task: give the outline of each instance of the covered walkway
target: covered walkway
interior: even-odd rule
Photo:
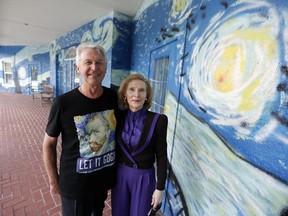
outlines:
[[[42,158],[42,144],[44,132],[51,104],[47,103],[42,106],[39,100],[33,101],[31,96],[19,94],[0,92],[0,216],[52,216],[60,216],[61,205],[59,195],[51,196],[49,191],[48,180]],[[103,216],[111,216],[110,199],[110,193],[106,202],[105,210]]]

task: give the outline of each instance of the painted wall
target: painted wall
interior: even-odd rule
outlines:
[[[70,86],[66,83],[72,80],[67,77],[65,61],[70,58],[75,58],[75,49],[80,43],[86,41],[98,43],[104,47],[107,53],[108,62],[106,75],[102,85],[109,87],[118,87],[125,76],[130,73],[131,44],[132,18],[117,12],[112,12],[104,16],[97,19],[57,39],[50,44],[51,74],[51,83],[59,90],[56,94],[61,94],[75,87],[74,85]],[[74,48],[74,56],[69,55]]]
[[[43,82],[49,83],[50,75],[49,46],[30,46],[28,47],[11,47],[10,51],[6,46],[4,51],[3,47],[0,48],[0,91],[4,91],[20,93],[25,94],[31,94],[31,88],[38,88],[38,85]],[[4,69],[3,62],[8,62],[12,64],[12,69],[13,83],[4,83]],[[37,67],[38,71],[37,81],[31,81],[31,70],[32,66]]]
[[[153,61],[159,57],[169,56],[168,88],[165,92],[165,103],[164,112],[169,118],[168,132],[169,176],[166,187],[165,199],[162,208],[164,215],[238,215],[268,216],[284,215],[288,205],[288,129],[288,71],[287,67],[288,17],[288,0],[170,0],[145,0],[133,20],[128,17],[115,12],[93,21],[42,47],[26,47],[9,60],[15,60],[21,79],[20,86],[24,87],[29,80],[23,76],[29,62],[44,62],[40,80],[49,78],[50,83],[60,89],[68,89],[65,60],[72,56],[76,46],[82,41],[91,41],[101,43],[108,52],[108,75],[104,84],[108,86],[117,87],[125,76],[131,72],[139,72],[150,78],[153,73]],[[50,61],[49,68],[44,58]],[[8,89],[2,85],[0,91]]]
[[[288,74],[287,70],[288,14],[288,0],[261,0],[257,1],[247,0],[222,1],[178,0],[168,1],[164,0],[154,1],[144,1],[135,19],[132,54],[132,71],[142,73],[150,78],[153,71],[150,60],[154,53],[168,53],[170,60],[167,92],[164,112],[169,116],[168,137],[168,145],[169,160],[171,167],[167,184],[166,199],[162,208],[165,215],[276,215],[287,213],[288,199],[288,171]]]
[[[0,91],[7,91],[27,94],[31,94],[31,88],[39,85],[44,82],[56,87],[56,95],[62,94],[76,87],[79,82],[75,84],[75,55],[76,48],[81,42],[88,41],[101,44],[106,49],[108,61],[107,73],[103,82],[103,85],[117,88],[125,76],[130,73],[132,18],[117,12],[112,12],[104,16],[84,25],[53,41],[48,46],[11,47],[10,51],[7,47],[0,47]],[[13,83],[8,84],[4,82],[4,75],[3,62],[8,62],[12,63]],[[37,81],[31,81],[31,65],[37,65],[39,68]]]

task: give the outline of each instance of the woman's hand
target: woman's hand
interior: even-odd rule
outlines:
[[[151,205],[153,205],[153,208],[156,208],[158,204],[159,205],[161,202],[162,204],[164,190],[162,191],[156,189],[153,194],[152,196],[152,200]]]

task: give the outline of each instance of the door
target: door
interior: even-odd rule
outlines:
[[[164,200],[162,204],[162,208],[164,215],[188,215],[185,200],[182,194],[182,189],[178,183],[177,177],[173,174],[173,163],[174,137],[177,119],[179,94],[180,93],[179,74],[181,74],[181,64],[178,64],[179,60],[176,59],[180,57],[176,53],[176,46],[178,42],[176,39],[166,44],[151,51],[150,56],[150,68],[148,76],[153,90],[153,100],[151,109],[149,110],[160,113],[164,113],[168,116],[167,149],[169,164],[168,175]]]

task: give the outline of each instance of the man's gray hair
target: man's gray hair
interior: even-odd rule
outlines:
[[[82,43],[77,47],[76,52],[76,65],[78,65],[79,64],[80,56],[83,50],[88,48],[95,49],[99,54],[103,55],[103,56],[105,60],[105,65],[107,65],[107,57],[105,49],[100,45],[98,44],[87,42],[83,43]]]

